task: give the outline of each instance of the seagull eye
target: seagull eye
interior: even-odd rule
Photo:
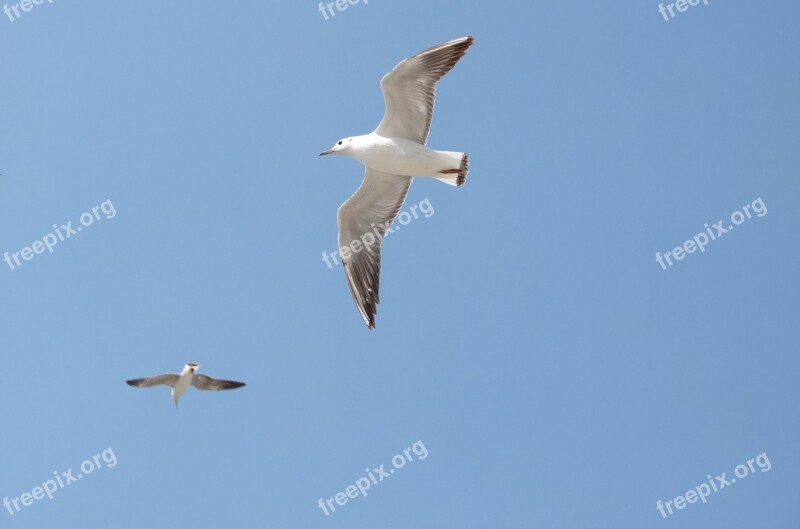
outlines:
[[[338,143],[338,145],[342,145],[342,141],[340,140]]]

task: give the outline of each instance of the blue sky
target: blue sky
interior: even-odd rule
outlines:
[[[797,65],[799,4],[709,0],[664,21],[656,2],[360,2],[326,20],[314,2],[185,2],[130,4],[55,1],[34,6],[15,21],[0,15],[0,57],[3,67],[0,149],[0,252],[18,252],[109,200],[89,226],[13,269],[0,261],[0,333],[2,344],[0,498],[14,498],[111,448],[116,463],[101,468],[12,515],[0,506],[0,527],[37,528],[60,525],[95,527],[367,527],[796,527],[798,520],[797,308],[800,76]],[[425,179],[413,183],[407,205],[429,200],[436,213],[410,222],[385,242],[377,329],[368,332],[353,304],[341,267],[329,269],[320,256],[336,248],[336,210],[359,186],[364,169],[350,159],[316,156],[341,137],[370,132],[384,113],[379,78],[401,60],[432,45],[463,35],[475,35],[475,45],[440,85],[429,146],[471,153],[469,181],[460,189]],[[203,374],[247,381],[244,389],[217,394],[189,391],[175,411],[166,388],[133,389],[124,380],[178,369],[194,360]],[[655,259],[760,198],[766,210],[664,270]],[[419,441],[427,452],[326,517],[319,505]],[[771,465],[664,518],[656,507],[760,455]]]

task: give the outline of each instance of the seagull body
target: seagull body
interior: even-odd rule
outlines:
[[[184,367],[180,374],[162,374],[151,377],[129,380],[125,382],[129,385],[136,387],[151,387],[159,385],[166,385],[172,387],[172,399],[177,409],[178,401],[190,385],[202,390],[226,390],[238,388],[247,384],[240,382],[217,379],[204,375],[194,374],[199,367],[199,364],[193,363],[187,363]]]
[[[457,185],[458,173],[462,159],[466,153],[432,150],[423,144],[403,138],[389,138],[372,131],[372,133],[352,138],[348,151],[349,156],[369,168],[399,176],[402,183],[404,177],[415,176],[422,176],[438,178],[453,185]],[[457,176],[444,176],[452,173]]]
[[[354,159],[365,166],[365,177],[361,186],[338,210],[339,248],[351,248],[349,252],[340,251],[346,277],[354,300],[367,326],[374,329],[379,297],[379,286],[381,242],[403,204],[414,176],[432,177],[454,186],[464,185],[468,174],[469,158],[468,153],[431,150],[426,144],[432,118],[437,82],[450,71],[473,43],[473,37],[463,37],[433,47],[403,61],[381,79],[381,85],[386,105],[384,118],[375,130],[369,134],[342,139],[320,155],[340,154]]]

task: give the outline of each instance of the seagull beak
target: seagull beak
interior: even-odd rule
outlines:
[[[332,149],[329,149],[324,151],[318,156],[321,156],[331,154],[334,152]]]

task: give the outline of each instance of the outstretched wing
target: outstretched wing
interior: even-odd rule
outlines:
[[[150,387],[160,385],[166,385],[172,387],[179,377],[177,374],[163,374],[146,378],[133,379],[125,381],[128,385],[136,387]]]
[[[425,144],[430,129],[435,99],[436,83],[454,67],[474,41],[474,37],[463,37],[435,46],[401,62],[381,79],[381,86],[385,100],[385,115],[375,132],[385,137],[402,138]]]
[[[342,256],[345,274],[354,300],[368,328],[375,328],[375,316],[379,299],[379,283],[381,248],[382,240],[398,213],[404,202],[412,181],[412,177],[384,173],[370,168],[366,168],[364,181],[357,191],[338,209],[339,248],[350,248],[349,257]]]
[[[196,388],[202,390],[210,390],[214,391],[221,390],[228,390],[238,388],[246,385],[245,383],[241,382],[217,379],[201,374],[195,374],[190,383]]]

